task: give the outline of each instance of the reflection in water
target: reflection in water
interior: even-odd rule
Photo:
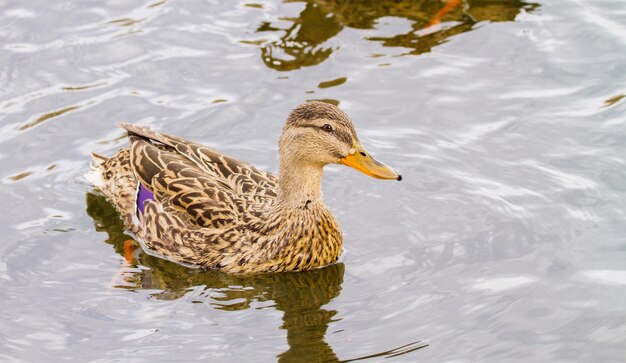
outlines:
[[[339,33],[343,27],[336,17],[324,11],[313,2],[309,2],[297,19],[287,19],[293,21],[293,25],[285,31],[285,35],[278,41],[266,44],[262,48],[262,59],[267,66],[281,71],[288,71],[308,66],[316,65],[327,59],[332,54],[332,48],[322,44]],[[264,23],[256,30],[259,32],[283,30],[272,26],[268,23]]]
[[[217,271],[208,271],[187,268],[146,254],[136,249],[140,253],[135,254],[118,213],[105,197],[97,194],[87,193],[87,213],[94,219],[97,231],[106,231],[108,235],[106,242],[112,245],[117,253],[125,257],[126,262],[114,280],[114,286],[133,290],[144,289],[161,291],[151,294],[155,299],[171,300],[183,297],[192,287],[205,285],[205,290],[194,302],[208,302],[216,309],[228,311],[247,309],[252,302],[273,301],[276,309],[283,312],[283,323],[281,328],[286,330],[289,349],[278,356],[280,362],[321,361],[339,361],[333,350],[327,343],[324,338],[330,322],[337,311],[321,308],[340,294],[344,271],[344,264],[338,263],[322,269],[306,272],[241,276],[228,274]],[[424,347],[426,345],[416,342],[389,351],[372,355],[367,357],[393,356],[407,353]]]
[[[289,28],[283,29],[275,26],[268,22],[264,22],[257,28],[257,32],[283,31],[284,35],[279,40],[264,44],[261,49],[263,62],[269,67],[279,71],[287,71],[319,64],[328,58],[333,53],[333,48],[325,43],[346,27],[361,29],[375,29],[378,19],[384,17],[396,17],[411,20],[411,30],[406,33],[389,36],[372,36],[365,39],[381,42],[384,46],[408,48],[406,54],[418,55],[427,52],[451,36],[470,30],[475,23],[483,21],[499,22],[504,21],[513,21],[520,12],[533,10],[540,5],[517,0],[451,0],[447,2],[428,0],[399,1],[389,0],[352,1],[348,0],[307,0],[304,9],[297,18],[280,18],[281,21],[287,20],[294,23]],[[256,43],[248,41],[244,43]]]

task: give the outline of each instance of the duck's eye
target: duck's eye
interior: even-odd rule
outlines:
[[[327,132],[333,131],[333,127],[329,124],[324,124],[322,127],[322,129],[325,131],[329,131]]]

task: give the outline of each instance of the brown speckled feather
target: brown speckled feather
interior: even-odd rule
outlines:
[[[254,201],[261,201],[268,198],[272,199],[276,198],[277,179],[274,175],[260,170],[249,164],[225,155],[205,146],[176,137],[161,133],[157,133],[145,128],[129,124],[120,124],[120,126],[138,137],[156,141],[173,149],[180,155],[184,155],[186,159],[196,164],[199,169],[214,177],[222,183],[229,187],[242,198]]]

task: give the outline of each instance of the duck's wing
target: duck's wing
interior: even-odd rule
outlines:
[[[153,193],[155,201],[174,218],[188,224],[188,228],[220,228],[240,223],[250,201],[238,194],[226,183],[203,170],[195,163],[173,149],[158,146],[145,139],[131,135],[130,162],[134,173],[140,183]]]
[[[270,173],[260,170],[249,164],[225,155],[205,146],[177,137],[162,133],[158,133],[146,128],[130,124],[123,124],[118,125],[132,134],[147,141],[157,142],[165,146],[197,166],[197,171],[204,172],[204,177],[211,180],[215,183],[227,186],[237,195],[244,199],[254,202],[265,203],[276,198],[277,178]],[[152,168],[153,160],[146,160],[146,168]]]
[[[272,204],[274,199],[266,199],[263,205],[243,197],[231,188],[229,184],[209,173],[184,155],[179,153],[172,147],[161,144],[153,144],[150,139],[131,134],[130,163],[132,171],[140,184],[139,188],[145,186],[152,194],[151,201],[137,209],[138,225],[134,231],[137,236],[148,249],[161,256],[174,261],[209,267],[218,267],[221,261],[238,257],[238,251],[248,248],[251,240],[246,238],[251,227],[262,224],[262,214],[254,211]]]

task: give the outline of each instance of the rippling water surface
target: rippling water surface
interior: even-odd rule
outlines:
[[[619,362],[626,356],[626,72],[626,10],[621,0],[586,1],[564,0],[534,2],[497,0],[405,1],[117,1],[0,1],[0,241],[0,361],[153,361],[157,360],[274,361],[296,362],[365,359],[372,361]],[[346,250],[340,264],[308,273],[243,277],[187,269],[127,248],[123,228],[112,206],[83,179],[91,151],[110,155],[127,142],[116,121],[134,122],[193,139],[272,171],[277,170],[277,139],[286,114],[299,103],[317,98],[338,104],[354,118],[364,146],[404,174],[402,183],[377,181],[337,165],[326,169],[324,197],[344,228]]]

